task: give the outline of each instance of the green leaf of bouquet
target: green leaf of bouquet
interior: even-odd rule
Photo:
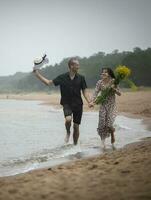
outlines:
[[[136,90],[138,89],[134,82],[129,79],[124,79],[126,80],[123,80],[128,86],[129,87],[134,91],[138,91]]]

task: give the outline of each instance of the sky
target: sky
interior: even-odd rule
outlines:
[[[151,0],[71,0],[0,0],[0,61],[0,76],[12,75],[18,72],[28,72],[32,71],[33,63],[34,59],[46,53],[49,59],[49,64],[53,65],[56,63],[60,63],[63,58],[75,56],[88,57],[96,53],[101,51],[106,53],[110,53],[117,48],[120,51],[132,51],[134,47],[140,47],[141,49],[145,49],[151,46]]]

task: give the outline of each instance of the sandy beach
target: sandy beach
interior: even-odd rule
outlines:
[[[132,91],[126,92],[122,92],[122,94],[119,98],[119,96],[115,97],[117,98],[117,104],[118,112],[121,113],[127,114],[131,114],[136,116],[151,117],[151,101],[150,103],[151,95],[151,90],[139,90],[141,91],[131,92]],[[43,102],[43,104],[46,104],[51,105],[57,108],[61,108],[60,101],[60,93],[58,93],[51,91],[53,92],[49,94],[40,92],[38,93],[17,94],[0,94],[0,99],[7,99],[26,100],[38,100]],[[84,103],[84,111],[91,110],[89,111],[93,111],[93,109],[89,109],[85,100],[86,99],[83,99]],[[90,97],[92,95],[93,91],[94,90],[89,90]],[[98,110],[100,108],[97,106],[95,106],[94,110]]]
[[[0,177],[0,200],[25,199],[41,199],[72,200],[76,199],[85,200],[95,199],[116,200],[128,200],[126,199],[135,200],[146,200],[151,199],[151,138],[146,138],[140,142],[128,145],[123,148],[109,152],[104,152],[104,154],[96,157],[80,160],[50,168],[31,171],[27,173],[9,177]],[[143,118],[147,128],[151,130],[150,124],[151,120],[151,91],[147,90],[148,91],[127,92],[123,92],[122,96],[117,98],[117,105],[119,114],[121,114],[136,118]],[[35,100],[41,100],[43,104],[48,104],[60,108],[59,101],[59,94],[54,94],[37,93],[33,94],[20,94],[16,95],[12,94],[8,94],[0,95],[0,99],[12,99]],[[84,101],[84,111],[93,110],[88,108]],[[97,105],[94,110],[98,110]]]

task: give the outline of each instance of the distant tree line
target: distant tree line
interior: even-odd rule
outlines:
[[[103,52],[99,52],[87,58],[87,57],[82,58],[78,57],[80,64],[80,69],[79,73],[83,74],[86,78],[87,83],[89,88],[93,88],[100,77],[100,72],[102,67],[110,67],[114,70],[115,66],[122,65],[128,66],[132,70],[132,74],[130,78],[138,86],[151,86],[151,47],[144,50],[138,47],[134,47],[133,51],[126,51],[120,52],[116,50],[109,54]],[[34,76],[32,72],[28,73],[17,72],[15,75],[3,77],[0,77],[0,93],[7,92],[24,92],[45,91],[49,91],[51,88],[47,87],[42,83]],[[46,67],[41,70],[42,74],[49,79],[53,79],[60,74],[68,71],[68,65],[67,65],[69,58],[64,58],[59,64],[55,64],[54,66],[50,65]],[[52,89],[56,89],[54,86]]]

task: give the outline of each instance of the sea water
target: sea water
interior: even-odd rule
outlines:
[[[33,169],[48,167],[75,160],[103,153],[100,138],[97,134],[98,112],[83,112],[82,122],[80,126],[80,131],[79,144],[76,146],[73,145],[72,134],[68,145],[64,143],[65,133],[63,109],[56,109],[51,106],[44,105],[39,101],[34,101],[12,100],[6,99],[8,100],[0,100],[0,176],[8,176],[26,172]],[[127,144],[141,140],[142,138],[151,136],[151,131],[147,130],[141,119],[135,119],[118,115],[115,122],[116,132],[116,136],[115,134],[116,141],[115,145],[117,149],[122,147]],[[107,150],[112,150],[110,138],[106,140]]]

